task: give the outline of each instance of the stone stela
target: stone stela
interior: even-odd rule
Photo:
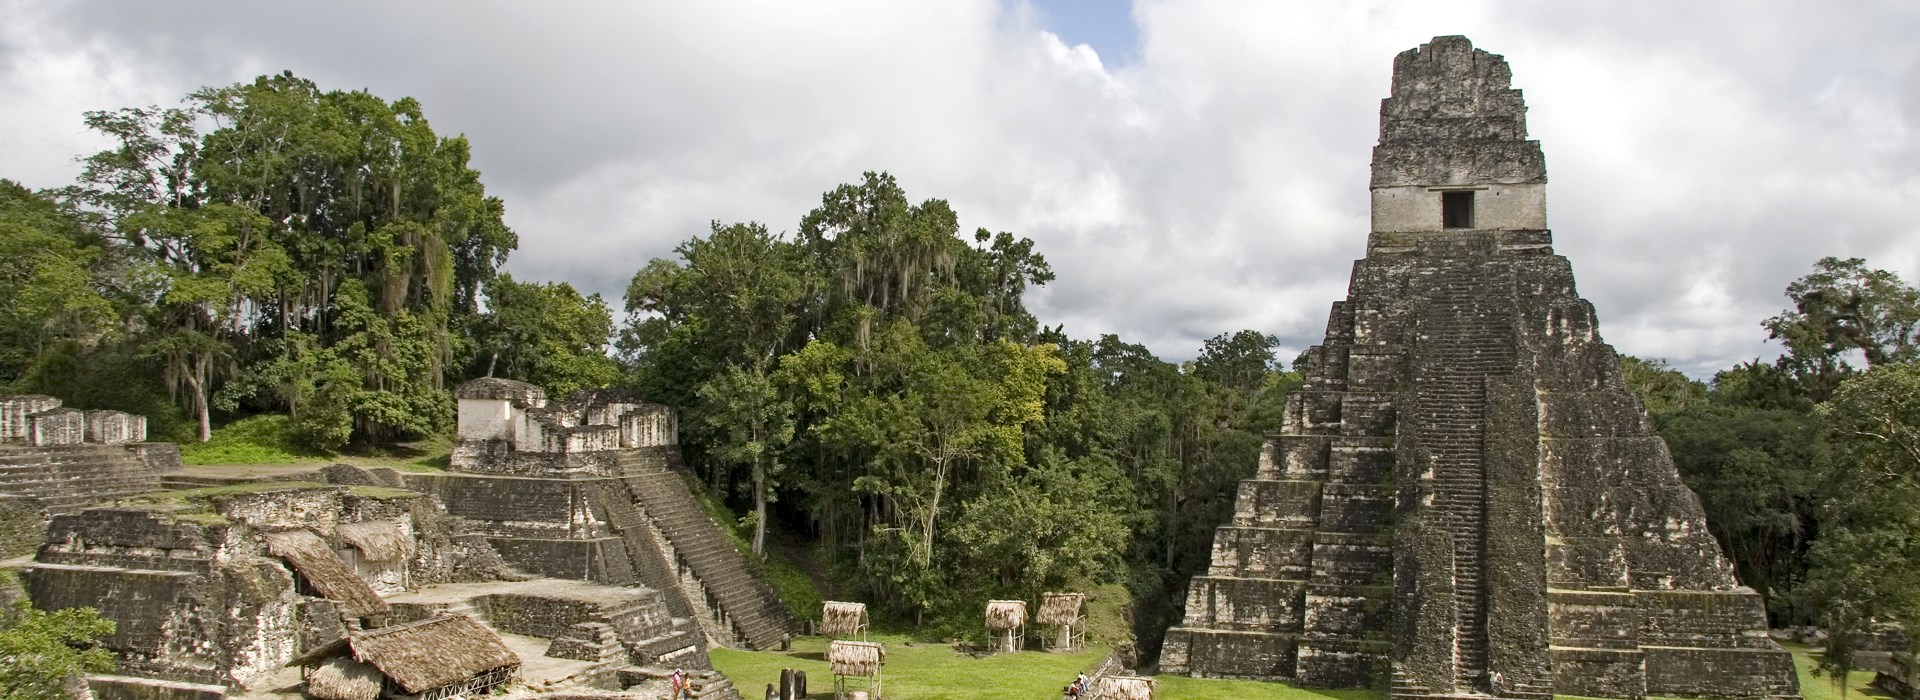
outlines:
[[[1544,159],[1538,142],[1527,139],[1524,102],[1504,59],[1450,35],[1397,55],[1372,167],[1372,226],[1365,258],[1354,265],[1348,298],[1333,305],[1324,343],[1307,352],[1304,389],[1289,397],[1283,433],[1268,439],[1255,478],[1241,483],[1232,522],[1217,529],[1209,569],[1190,581],[1184,622],[1168,632],[1160,663],[1164,672],[1285,681],[1319,687],[1389,687],[1393,698],[1492,696],[1546,700],[1555,694],[1587,696],[1798,697],[1791,656],[1767,637],[1762,598],[1738,582],[1641,405],[1623,384],[1618,354],[1600,338],[1592,305],[1577,295],[1569,260],[1554,253],[1546,219]]]

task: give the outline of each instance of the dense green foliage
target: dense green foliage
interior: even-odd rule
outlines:
[[[1832,637],[1818,667],[1830,672],[1851,666],[1858,634],[1890,624],[1920,630],[1920,507],[1920,292],[1891,272],[1871,268],[1863,260],[1826,258],[1786,288],[1792,307],[1762,324],[1786,352],[1774,363],[1749,362],[1718,372],[1708,386],[1694,382],[1662,365],[1628,358],[1623,369],[1629,384],[1643,397],[1686,482],[1700,497],[1710,527],[1745,583],[1765,594],[1775,624],[1820,624]]]
[[[8,602],[5,589],[14,584],[11,572],[0,570],[0,623],[0,700],[63,700],[70,697],[67,685],[85,674],[111,672],[114,666],[112,653],[96,646],[97,642],[114,631],[115,622],[102,618],[94,608],[74,608],[50,612],[34,609],[23,595]]]
[[[1113,336],[1082,342],[1040,325],[1023,304],[1025,289],[1052,281],[1052,271],[1030,240],[981,230],[963,239],[955,212],[941,199],[913,203],[890,175],[869,173],[861,182],[828,191],[791,238],[772,235],[763,224],[719,224],[635,273],[625,301],[629,318],[620,346],[645,394],[683,407],[682,428],[705,482],[751,503],[752,551],[765,551],[765,528],[776,522],[811,534],[831,557],[835,594],[870,601],[878,612],[955,633],[970,628],[984,599],[998,597],[1036,598],[1041,591],[1126,583],[1141,593],[1144,631],[1169,617],[1174,589],[1204,563],[1204,551],[1238,480],[1252,471],[1262,432],[1278,420],[1277,404],[1298,380],[1274,367],[1273,338],[1249,331],[1219,336],[1190,367],[1175,366]]]
[[[309,81],[284,74],[193,92],[179,108],[137,108],[87,113],[86,124],[115,145],[85,159],[76,185],[38,194],[0,181],[0,293],[12,301],[0,315],[0,386],[61,396],[70,406],[121,408],[151,416],[156,438],[180,438],[183,421],[196,425],[199,441],[209,440],[215,421],[260,413],[286,413],[292,435],[306,450],[333,451],[352,441],[375,443],[432,435],[450,426],[448,385],[495,370],[544,384],[557,393],[616,383],[619,366],[606,355],[613,325],[606,303],[563,284],[522,283],[497,273],[518,238],[503,222],[504,203],[486,194],[464,138],[436,135],[418,103],[408,98],[389,102],[364,92],[325,91]]]

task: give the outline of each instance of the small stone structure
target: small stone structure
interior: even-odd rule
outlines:
[[[504,379],[482,378],[455,388],[460,423],[449,474],[407,474],[408,487],[435,495],[516,567],[539,575],[620,585],[638,583],[660,591],[675,616],[698,620],[714,642],[763,649],[781,645],[799,631],[799,623],[700,506],[684,479],[673,409],[609,390],[581,391],[564,401],[550,402],[538,386]]]
[[[144,416],[109,410],[86,411],[62,407],[58,398],[39,395],[0,396],[0,443],[22,443],[38,447],[82,444],[86,443],[115,444],[144,442],[146,438],[146,420]]]
[[[1576,294],[1570,262],[1554,253],[1545,217],[1545,165],[1538,142],[1526,139],[1524,103],[1503,58],[1474,48],[1464,37],[1440,37],[1397,56],[1373,163],[1373,225],[1365,258],[1355,265],[1348,299],[1333,306],[1325,341],[1305,354],[1305,388],[1289,397],[1282,435],[1268,440],[1254,479],[1241,483],[1232,522],[1216,532],[1210,569],[1190,581],[1184,623],[1168,632],[1160,660],[1163,672],[1290,681],[1310,686],[1389,687],[1394,698],[1483,695],[1544,700],[1555,694],[1603,697],[1782,697],[1799,695],[1792,658],[1767,637],[1761,599],[1738,583],[1639,402],[1623,383],[1617,353],[1601,340],[1592,306]]]
[[[583,390],[565,401],[549,403],[542,389],[528,383],[487,377],[470,381],[456,388],[458,442],[450,461],[455,470],[490,473],[519,473],[541,477],[559,471],[590,470],[617,450],[677,446],[677,419],[671,409],[663,405],[641,402],[614,390]]]
[[[61,401],[55,397],[40,395],[10,395],[0,397],[0,443],[25,443],[30,442],[33,429],[31,416],[56,409],[61,406]]]
[[[39,544],[39,536],[47,515],[74,512],[86,506],[160,489],[160,476],[182,469],[177,445],[145,442],[147,421],[141,416],[115,411],[83,411],[62,407],[59,398],[35,395],[0,396],[0,556],[23,555]],[[18,524],[24,513],[38,514],[32,528]]]

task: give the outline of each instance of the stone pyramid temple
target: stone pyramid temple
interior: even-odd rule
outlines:
[[[1269,439],[1254,479],[1241,483],[1232,521],[1216,532],[1209,570],[1190,581],[1184,623],[1168,632],[1161,659],[1162,672],[1286,681],[1312,687],[1389,687],[1393,697],[1788,697],[1800,694],[1791,657],[1767,637],[1762,599],[1738,582],[1639,401],[1623,384],[1617,353],[1601,339],[1592,305],[1577,294],[1569,260],[1554,253],[1545,208],[1546,173],[1540,144],[1527,138],[1524,103],[1504,59],[1451,35],[1397,55],[1372,167],[1372,227],[1365,257],[1353,268],[1348,299],[1333,304],[1324,342],[1308,351],[1305,388],[1289,398],[1283,434]]]

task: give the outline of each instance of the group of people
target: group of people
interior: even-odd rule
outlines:
[[[669,677],[671,694],[670,700],[692,699],[692,694],[690,680],[682,669],[676,668]]]
[[[1090,679],[1083,673],[1077,675],[1076,679],[1064,689],[1064,694],[1066,698],[1073,699],[1083,698],[1090,690]]]

